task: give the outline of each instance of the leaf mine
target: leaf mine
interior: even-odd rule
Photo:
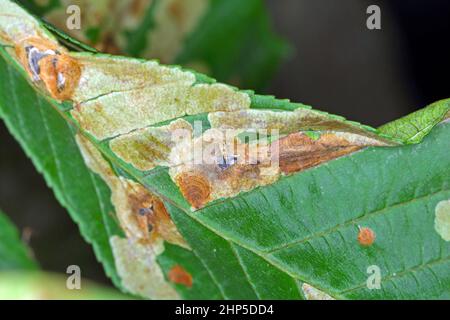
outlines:
[[[42,81],[46,89],[52,97],[59,101],[67,100],[71,98],[79,82],[81,70],[79,63],[66,52],[64,48],[55,45],[53,42],[47,41],[42,38],[27,38],[16,45],[16,53],[19,60],[34,82]]]
[[[193,171],[190,172],[184,172],[176,176],[175,181],[180,188],[180,190],[188,202],[195,208],[200,208],[210,201],[211,201],[211,197],[212,187],[209,181],[200,173]]]
[[[372,142],[353,134],[329,133],[323,133],[317,139],[313,139],[305,133],[300,132],[291,134],[279,140],[279,164],[283,173],[288,174],[298,172],[318,165],[325,162],[356,151],[364,147],[371,146]],[[375,145],[383,145],[377,142]]]
[[[14,45],[15,43],[19,43],[28,38],[38,37],[46,41],[53,41],[56,45],[56,41],[50,36],[47,33],[43,32],[38,21],[29,15],[24,9],[12,2],[8,1],[0,1],[0,40],[3,45]]]
[[[104,55],[76,55],[77,59],[82,66],[82,71],[79,85],[75,92],[73,99],[77,104],[71,114],[80,124],[82,128],[101,140],[182,116],[214,111],[231,111],[250,108],[250,99],[247,94],[238,92],[230,87],[220,84],[195,84],[195,78],[193,74],[176,68],[162,66],[153,61],[143,62],[136,60],[112,57]]]
[[[144,171],[152,169],[157,166],[169,166],[176,165],[173,161],[174,156],[171,157],[171,153],[176,144],[181,144],[191,141],[192,137],[192,126],[185,120],[179,119],[166,126],[156,127],[150,127],[125,134],[111,140],[110,145],[111,150],[120,158],[126,162],[131,164],[136,168]]]
[[[188,248],[187,244],[177,230],[162,202],[139,183],[117,176],[113,171],[110,166],[95,147],[86,139],[78,134],[77,141],[86,163],[92,171],[100,175],[110,188],[112,192],[112,202],[116,209],[116,214],[124,231],[129,239],[134,239],[139,242],[152,244],[162,239],[169,242],[183,247]]]
[[[174,182],[179,186],[182,193],[195,210],[201,208],[208,203],[217,199],[233,197],[242,192],[250,191],[257,187],[264,186],[276,182],[283,175],[296,173],[313,167],[336,158],[349,154],[368,146],[385,146],[385,142],[352,133],[338,132],[315,132],[315,134],[300,132],[290,134],[266,144],[257,141],[246,143],[237,138],[243,130],[235,130],[231,136],[226,137],[227,130],[209,129],[199,137],[195,138],[189,146],[183,145],[183,149],[177,145],[172,153],[177,155],[179,165],[170,167],[169,172]],[[198,150],[201,150],[201,160],[197,159]]]
[[[222,130],[210,129],[200,136],[195,138],[189,146],[182,145],[175,148],[173,154],[177,155],[179,165],[170,167],[169,172],[174,182],[179,186],[182,193],[195,210],[200,208],[209,202],[221,198],[232,197],[243,191],[248,191],[260,186],[275,182],[279,175],[279,167],[271,165],[268,146],[262,146],[254,149],[251,144],[242,143],[237,137],[239,130],[228,136]],[[224,166],[224,159],[228,159],[228,164]],[[230,163],[230,159],[237,159]]]
[[[140,184],[122,177],[118,177],[107,162],[93,144],[78,134],[76,139],[86,163],[91,170],[101,176],[111,190],[111,200],[116,210],[116,215],[127,238],[123,239],[114,236],[110,239],[118,272],[121,277],[124,287],[131,292],[153,299],[175,299],[179,296],[165,281],[162,271],[156,261],[156,257],[164,251],[164,241],[189,249],[188,245],[178,231],[163,203]]]
[[[375,133],[364,129],[360,126],[344,120],[341,118],[333,116],[314,110],[304,108],[300,108],[293,111],[281,111],[259,110],[249,109],[251,110],[242,110],[234,112],[211,112],[208,116],[212,128],[233,129],[251,128],[256,129],[278,130],[282,134],[288,134],[300,131],[326,131],[352,133],[357,134],[362,138],[364,137],[369,140],[374,144],[377,142],[392,145],[392,142],[382,138]]]
[[[129,291],[135,294],[152,299],[180,299],[179,295],[171,285],[165,280],[163,272],[157,263],[156,258],[163,250],[162,243],[157,246],[149,247],[131,240],[113,236],[110,240],[111,245],[115,259],[117,269],[122,281],[123,286]]]
[[[435,209],[435,224],[434,226],[436,231],[444,241],[450,241],[450,200],[445,200],[447,201],[442,201],[438,203]]]
[[[239,297],[244,287],[234,285],[247,281],[250,297],[283,296],[292,288],[299,297],[295,279],[308,279],[333,295],[346,298],[420,296],[443,298],[448,295],[445,280],[448,265],[442,240],[450,241],[450,200],[435,202],[446,190],[446,132],[439,128],[422,145],[405,147],[383,152],[363,152],[350,159],[344,159],[297,177],[284,178],[368,147],[390,147],[398,144],[384,137],[389,136],[404,143],[416,143],[427,135],[435,125],[450,116],[448,100],[439,102],[430,108],[376,130],[288,102],[238,91],[222,84],[199,84],[206,78],[178,68],[163,66],[157,63],[99,54],[71,53],[57,43],[39,23],[6,0],[0,0],[0,50],[6,61],[17,60],[31,83],[54,98],[51,102],[73,129],[78,131],[77,141],[88,167],[105,181],[111,190],[111,201],[126,238],[116,236],[109,238],[114,256],[113,262],[103,237],[117,232],[106,216],[74,215],[88,226],[97,227],[102,217],[107,225],[100,240],[108,255],[108,263],[114,262],[127,291],[154,299],[180,299],[174,287],[192,296],[211,291],[215,297]],[[60,127],[43,111],[39,116],[23,108],[33,91],[28,89],[24,98],[17,89],[25,89],[12,69],[1,60],[1,67],[16,96],[12,104],[17,110],[17,119],[25,121],[17,137],[27,145],[21,131],[38,132],[32,125],[43,119],[50,145],[43,148],[57,147],[55,156],[61,155],[59,164],[72,160],[65,157],[64,139],[54,139]],[[172,220],[163,202],[128,175],[141,179],[148,178],[149,170],[166,166],[170,176],[193,209],[206,209],[196,214],[186,212],[173,185],[155,186],[171,203],[171,214],[196,251],[192,251]],[[391,283],[380,291],[366,291],[366,276],[360,267],[375,256],[382,259],[393,272],[388,275]],[[352,224],[364,214],[375,212],[371,219],[387,219],[387,233],[382,223],[377,223],[377,234],[366,226],[356,229]],[[232,197],[276,182],[282,178],[281,184],[223,203],[212,203],[218,206],[209,210],[205,207],[214,201]],[[332,299],[330,295],[304,283],[301,288],[306,299]],[[348,248],[346,240],[349,235],[350,245],[371,247],[381,233],[384,239],[367,251],[360,250],[350,257],[342,254]],[[203,124],[207,115],[212,129],[198,132],[186,121],[199,118]],[[184,23],[183,8],[168,8],[178,29]],[[431,201],[435,210],[433,229],[423,211]],[[408,252],[406,261],[399,261],[396,250],[386,250],[393,242],[400,251],[404,246]],[[259,136],[272,129],[279,132],[264,139],[243,139],[248,132]],[[237,267],[242,274],[233,281],[222,272]],[[267,278],[277,278],[277,285],[266,290]],[[167,181],[166,169],[152,181]],[[2,106],[2,113],[15,115],[15,109]],[[48,158],[31,152],[40,165]],[[2,94],[8,103],[8,87],[4,85]],[[167,0],[167,3],[185,4],[184,0]],[[130,171],[118,158],[137,169]],[[97,229],[90,231],[96,235],[88,238],[96,243]],[[61,109],[54,100],[67,101]],[[56,191],[68,190],[70,183],[65,187],[55,187]],[[181,120],[180,116],[203,114]],[[291,109],[295,111],[276,111],[272,108]],[[349,226],[349,232],[334,232]],[[69,100],[74,108],[66,113]],[[429,250],[422,252],[424,239]],[[44,141],[29,135],[38,144]],[[52,169],[44,163],[44,173]],[[200,149],[200,162],[195,156]],[[127,177],[118,174],[127,171]]]
[[[321,291],[306,283],[302,283],[302,290],[304,295],[307,300],[336,300],[327,294]]]

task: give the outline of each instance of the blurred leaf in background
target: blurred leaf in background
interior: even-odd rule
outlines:
[[[262,0],[104,0],[100,1],[78,0],[54,0],[48,1],[30,0],[21,0],[22,4],[29,10],[76,39],[88,44],[102,52],[151,59],[157,59],[166,64],[178,64],[206,74],[218,80],[244,88],[259,90],[264,88],[289,50],[288,45],[273,32],[267,10]],[[68,16],[66,9],[71,5],[78,5],[81,10],[81,30],[69,30],[66,24]]]
[[[67,277],[62,275],[42,272],[27,272],[12,271],[8,272],[0,272],[0,299],[5,300],[75,300],[79,299],[88,300],[105,300],[130,299],[130,297],[123,294],[116,290],[110,289],[93,283],[89,281],[82,281],[82,285],[80,289],[69,290],[66,285]]]
[[[129,299],[130,297],[120,293],[118,291],[102,287],[91,282],[82,280],[80,289],[74,290],[69,290],[66,285],[67,278],[61,275],[45,273],[38,270],[38,266],[32,257],[31,251],[21,240],[18,231],[4,213],[0,212],[0,299]]]
[[[0,271],[11,270],[34,270],[38,268],[37,264],[33,259],[30,249],[23,243],[17,230],[5,214],[0,211]]]

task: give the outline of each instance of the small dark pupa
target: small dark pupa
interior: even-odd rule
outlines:
[[[357,236],[358,241],[362,246],[366,247],[370,246],[375,242],[376,236],[373,230],[367,227],[358,227],[359,229],[358,238]]]
[[[34,82],[40,80],[40,72],[41,74],[39,63],[42,58],[52,55],[56,55],[56,51],[50,49],[43,51],[41,51],[35,47],[31,46],[27,46],[25,49],[27,54],[28,61],[28,65],[32,74],[32,78]]]
[[[238,157],[239,156],[233,155],[226,155],[228,156],[223,155],[217,159],[217,164],[221,170],[225,170],[237,163]]]
[[[138,213],[139,213],[140,216],[145,216],[150,215],[154,213],[153,209],[153,205],[148,206],[150,207],[140,208]]]

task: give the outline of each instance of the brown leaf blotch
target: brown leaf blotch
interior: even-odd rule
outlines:
[[[41,53],[49,52],[49,50],[54,52],[41,57],[37,62],[39,69],[39,79],[44,83],[45,87],[51,96],[59,101],[70,100],[79,82],[81,75],[81,67],[77,60],[67,53],[65,48],[57,46],[56,44],[46,39],[37,37],[33,37],[24,40],[15,47],[16,54],[20,62],[32,79],[34,75],[32,69],[34,66],[30,66],[27,49],[34,48]]]
[[[41,72],[41,78],[52,97],[60,101],[70,100],[78,84],[81,74],[81,70],[80,66],[76,60],[68,55],[61,54],[63,55],[56,55],[55,57],[49,56],[45,58],[40,62]],[[58,82],[58,75],[64,79],[64,83],[61,87],[61,82]]]
[[[207,178],[200,174],[193,172],[186,172],[181,174],[176,178],[176,182],[180,189],[183,195],[190,204],[196,209],[203,207],[210,199],[211,193],[211,186]]]
[[[193,284],[193,279],[190,273],[187,272],[184,268],[179,265],[176,265],[172,267],[168,273],[168,277],[170,282],[183,285],[189,288],[191,288]]]
[[[279,166],[283,173],[288,174],[301,171],[307,169],[336,158],[359,150],[362,146],[351,145],[347,140],[332,134],[323,134],[319,139],[315,140],[303,133],[300,132],[291,134],[279,140]]]
[[[162,201],[157,197],[153,195],[140,185],[135,185],[129,189],[128,196],[129,202],[132,210],[135,214],[139,227],[147,237],[146,241],[154,242],[159,236],[172,243],[184,244],[184,241],[178,232],[173,222]]]

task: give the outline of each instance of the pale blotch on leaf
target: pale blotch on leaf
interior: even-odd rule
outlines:
[[[77,134],[77,142],[79,146],[86,163],[92,171],[100,175],[108,185],[112,192],[111,197],[112,202],[116,210],[116,215],[119,220],[121,226],[128,238],[151,245],[157,242],[161,239],[188,249],[189,248],[182,236],[181,236],[161,200],[150,192],[140,184],[128,179],[121,177],[117,177],[107,162],[93,144],[83,137]]]
[[[435,229],[442,239],[446,241],[450,241],[450,200],[445,200],[447,201],[442,201],[438,203],[435,209]]]
[[[156,127],[150,127],[125,134],[111,140],[110,145],[111,150],[120,158],[126,162],[131,164],[136,168],[143,171],[150,170],[157,166],[168,166],[177,165],[171,162],[170,154],[177,144],[192,140],[192,127],[186,120],[178,119],[166,126]]]
[[[342,118],[329,115],[325,113],[305,108],[299,108],[293,111],[280,111],[258,110],[251,109],[249,110],[242,110],[234,112],[212,112],[207,116],[213,128],[232,129],[252,128],[255,129],[279,130],[279,134],[288,134],[300,131],[324,131],[352,133],[359,135],[360,139],[365,139],[368,145],[386,145],[392,143],[381,138],[375,133],[365,129],[358,125],[346,121]]]
[[[0,43],[6,45],[14,45],[22,41],[27,38],[34,37],[42,38],[48,41],[52,41],[56,46],[57,42],[53,38],[46,33],[42,31],[38,21],[31,16],[23,9],[12,1],[0,1]]]
[[[178,68],[159,65],[156,61],[147,61],[117,56],[113,56],[100,54],[80,53],[72,53],[73,57],[80,61],[83,66],[82,75],[79,87],[74,96],[74,100],[79,103],[112,93],[117,92],[117,93],[131,91],[148,87],[156,87],[170,85],[180,85],[189,86],[195,82],[195,76],[189,72],[185,72]]]
[[[172,153],[177,159],[172,161],[180,164],[170,168],[169,173],[174,181],[180,188],[181,192],[194,209],[199,209],[209,202],[221,198],[226,198],[235,196],[241,192],[248,191],[260,186],[268,185],[276,181],[280,174],[278,166],[273,166],[271,160],[268,146],[259,146],[243,143],[236,137],[241,131],[226,135],[223,130],[211,129],[195,139],[188,146],[181,144],[176,146]]]
[[[131,292],[152,299],[179,299],[178,295],[167,282],[161,269],[155,258],[164,251],[164,241],[190,249],[173,222],[162,201],[152,194],[140,184],[116,175],[109,164],[93,144],[81,135],[77,135],[76,139],[86,163],[91,170],[101,176],[111,190],[111,199],[116,211],[116,215],[127,238],[112,237],[110,240],[118,272],[122,280],[123,286]]]
[[[336,300],[333,298],[329,295],[321,291],[306,283],[302,283],[302,290],[304,295],[307,300]]]
[[[128,291],[146,298],[161,300],[172,299],[180,299],[179,295],[171,285],[166,281],[163,273],[156,260],[157,256],[163,251],[162,244],[159,248],[155,246],[149,247],[128,239],[123,239],[116,236],[112,236],[110,241],[113,252],[118,273],[122,280],[122,284]]]
[[[336,158],[352,153],[365,147],[385,145],[383,142],[353,133],[339,132],[319,132],[311,138],[311,133],[295,132],[270,142],[254,140],[244,144],[238,136],[246,131],[240,130],[231,130],[234,134],[230,134],[230,129],[208,129],[200,136],[195,138],[189,145],[179,144],[173,150],[172,154],[177,156],[177,161],[180,165],[170,167],[169,172],[173,180],[180,188],[181,192],[194,209],[200,209],[210,202],[222,198],[234,197],[240,193],[252,190],[257,187],[268,185],[277,181],[282,174],[293,174],[313,167]],[[200,149],[201,159],[194,157],[199,154]]]
[[[82,67],[82,71],[79,84],[73,98],[77,104],[72,111],[72,115],[80,124],[82,128],[101,140],[155,124],[183,116],[215,111],[233,111],[250,108],[250,102],[249,95],[237,91],[228,86],[221,84],[201,84],[195,85],[195,76],[191,73],[176,68],[163,66],[151,61],[147,62],[101,55],[75,55]]]

